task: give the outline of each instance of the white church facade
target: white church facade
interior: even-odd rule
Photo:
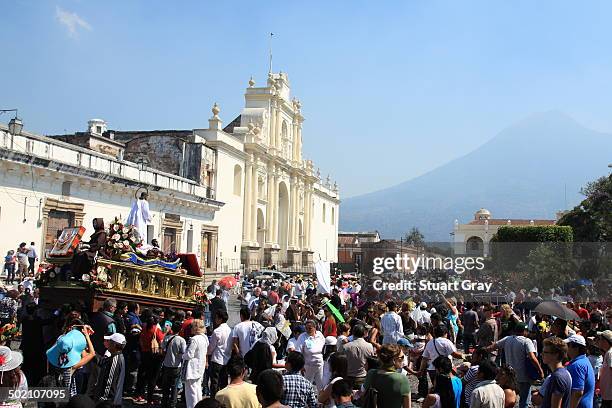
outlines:
[[[236,119],[224,126],[216,103],[206,128],[184,130],[116,131],[108,129],[105,120],[90,120],[86,131],[63,135],[43,136],[24,131],[13,135],[6,126],[0,124],[0,231],[0,251],[15,249],[20,242],[35,242],[42,253],[51,246],[59,231],[64,227],[82,225],[87,227],[84,239],[89,238],[93,218],[104,218],[107,225],[115,216],[125,219],[137,193],[147,190],[152,218],[144,234],[149,242],[156,237],[164,251],[195,253],[203,270],[228,271],[243,267],[253,269],[266,265],[288,268],[308,266],[315,260],[336,261],[339,206],[340,201],[337,184],[321,177],[311,161],[302,157],[302,117],[300,101],[291,98],[287,75],[270,73],[265,86],[259,87],[251,80],[245,94],[245,107]]]

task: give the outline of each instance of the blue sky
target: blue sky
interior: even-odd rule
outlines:
[[[235,118],[243,104],[243,91],[251,74],[260,85],[267,74],[268,32],[274,32],[274,69],[288,72],[294,93],[303,103],[305,156],[338,181],[344,198],[387,187],[421,174],[474,149],[508,125],[535,112],[560,109],[590,128],[612,132],[612,2],[598,1],[403,1],[215,1],[54,1],[8,0],[0,2],[2,53],[0,65],[0,108],[18,108],[27,130],[48,134],[83,130],[88,118],[103,117],[112,129],[187,129],[206,126],[213,102],[219,102],[225,123]]]

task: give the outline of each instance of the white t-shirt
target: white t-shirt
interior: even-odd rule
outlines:
[[[603,362],[602,366],[600,370],[600,387],[602,398],[605,400],[612,400],[612,347],[604,354]]]
[[[292,338],[289,338],[286,348],[287,351],[294,351],[296,350],[297,342],[298,340],[294,337],[290,337]]]
[[[323,365],[323,350],[325,343],[325,338],[321,332],[316,331],[315,335],[311,337],[306,332],[301,334],[298,338],[296,346],[296,351],[302,353],[304,357],[306,365]]]
[[[30,289],[30,293],[34,292],[33,291],[33,287],[34,287],[33,281],[29,279],[26,279],[21,283],[24,287],[24,289]]]
[[[233,329],[232,338],[238,338],[239,342],[239,346],[241,354],[244,357],[247,353],[259,339],[264,330],[263,326],[259,323],[251,320],[247,320],[237,324]]]
[[[223,323],[215,329],[210,337],[207,355],[210,355],[210,361],[222,365],[226,365],[231,357],[232,343],[233,340],[231,336],[232,330],[226,323]]]
[[[455,345],[451,341],[446,338],[442,337],[430,340],[426,345],[422,356],[428,359],[428,370],[435,370],[433,362],[437,357],[441,355],[450,357],[451,354],[457,351]]]

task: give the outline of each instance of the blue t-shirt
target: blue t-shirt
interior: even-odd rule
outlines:
[[[561,408],[570,408],[570,402],[572,386],[572,378],[567,369],[563,367],[555,371],[547,377],[539,391],[543,398],[542,404],[540,408],[551,408],[551,399],[553,394],[561,395],[562,401]]]
[[[572,391],[583,391],[583,394],[577,408],[593,408],[593,400],[595,385],[595,378],[594,371],[586,355],[581,355],[570,361],[572,362],[566,367],[571,376],[572,382]]]
[[[451,381],[452,381],[453,390],[455,395],[456,407],[456,408],[460,408],[462,389],[462,383],[461,379],[455,376],[453,376]]]

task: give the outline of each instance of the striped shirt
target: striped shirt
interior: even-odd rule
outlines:
[[[114,405],[121,405],[122,401],[123,387],[125,375],[125,363],[123,353],[119,352],[103,358],[99,360],[99,370],[94,387],[93,396],[95,401],[109,401]]]

